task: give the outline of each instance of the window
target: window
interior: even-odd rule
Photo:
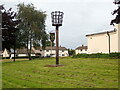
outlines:
[[[84,50],[87,51],[87,49]]]
[[[49,50],[46,50],[46,52],[49,52]]]
[[[82,49],[81,50],[82,52]]]
[[[65,56],[63,53],[62,56]]]
[[[61,51],[64,52],[64,50]]]

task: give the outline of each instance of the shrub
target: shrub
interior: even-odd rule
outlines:
[[[111,58],[120,58],[120,53],[110,53],[109,56]]]
[[[25,59],[30,57],[27,56],[24,56],[20,57],[14,57],[17,59]],[[40,58],[40,56],[31,56],[32,59]],[[14,58],[13,56],[12,59]]]
[[[113,58],[117,59],[120,58],[120,53],[114,53],[106,54],[99,53],[95,54],[81,54],[73,55],[73,58]]]

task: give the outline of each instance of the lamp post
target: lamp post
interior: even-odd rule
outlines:
[[[52,26],[55,26],[56,28],[56,65],[59,65],[59,26],[62,26],[63,18],[63,14],[65,13],[58,11],[53,12],[51,14],[52,22]]]

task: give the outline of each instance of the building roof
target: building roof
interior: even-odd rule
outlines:
[[[78,47],[75,49],[83,50],[84,49],[88,49],[88,47],[86,46],[82,46],[84,45]]]
[[[113,30],[109,31],[103,32],[91,34],[86,35],[86,37],[89,36],[97,35],[110,33],[116,32],[118,30]]]
[[[27,49],[17,49],[16,52],[17,50],[17,54],[27,54]],[[32,50],[31,49],[31,54],[35,54],[36,53]]]
[[[54,47],[45,47],[44,51],[45,50],[52,50],[50,49],[55,50],[56,50],[56,46],[52,46]],[[67,50],[67,48],[63,47],[62,48],[60,45],[59,50]],[[36,47],[35,50],[35,51],[38,50],[44,50],[40,47]]]
[[[16,49],[15,53],[16,51],[16,54],[27,54],[27,49],[25,48],[21,49]],[[32,50],[31,49],[31,54],[35,54],[36,53]],[[14,53],[14,50],[11,50],[11,53]]]
[[[50,49],[55,50],[56,50],[56,46],[52,47],[46,47],[45,50],[52,50]],[[67,48],[63,47],[59,47],[59,50],[67,50]]]
[[[37,53],[41,53],[40,50],[36,50],[33,52]]]

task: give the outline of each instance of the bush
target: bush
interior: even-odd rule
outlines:
[[[27,56],[24,56],[20,57],[15,57],[15,59],[25,59],[30,57]],[[40,56],[31,56],[32,59],[40,58]],[[13,56],[12,59],[14,58]]]
[[[110,53],[109,56],[111,58],[120,58],[120,53]]]
[[[10,59],[10,57],[2,57],[2,59]]]
[[[114,53],[106,54],[99,53],[95,54],[81,54],[73,55],[73,58],[113,58],[117,59],[120,58],[120,53]]]

